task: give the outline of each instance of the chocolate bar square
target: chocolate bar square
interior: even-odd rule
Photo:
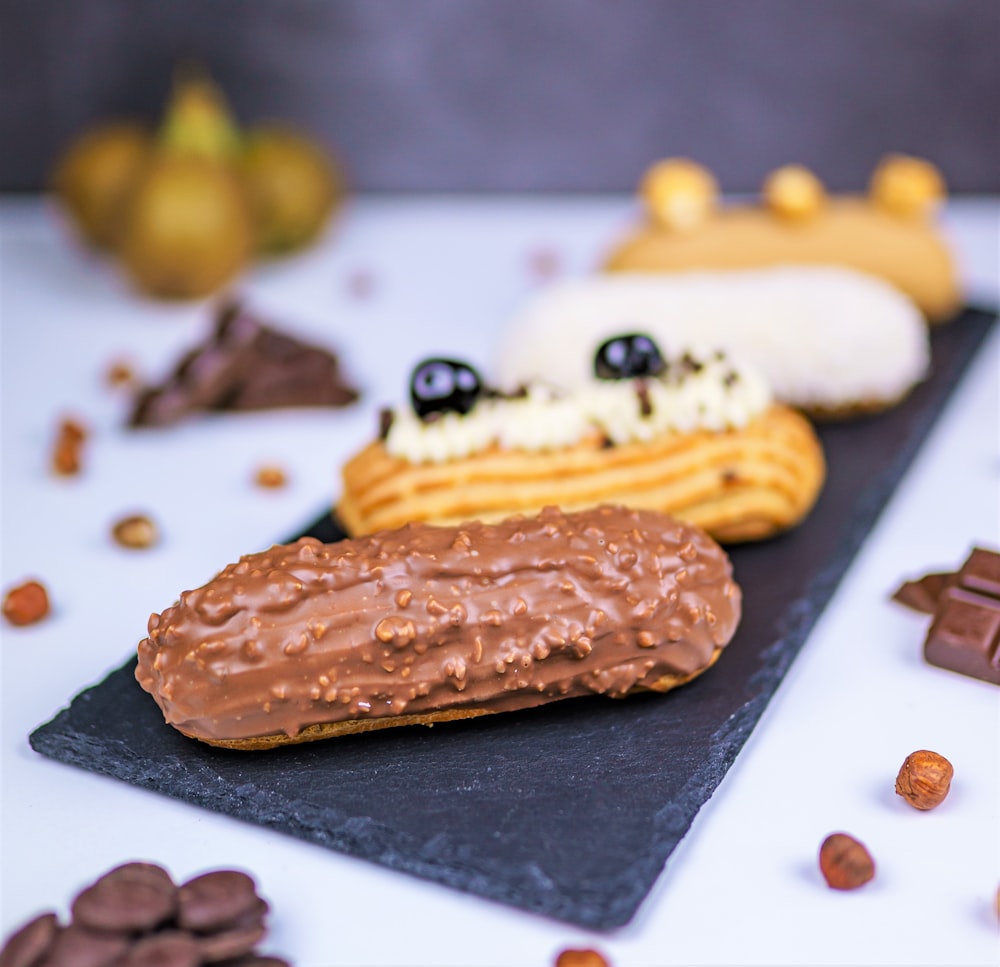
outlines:
[[[969,557],[960,570],[958,575],[959,583],[962,587],[985,594],[1000,601],[1000,555],[995,551],[979,548],[974,548]]]
[[[925,659],[931,664],[1000,685],[1000,599],[967,590],[961,587],[951,587],[946,590],[940,599],[937,614],[928,633],[924,649]]]

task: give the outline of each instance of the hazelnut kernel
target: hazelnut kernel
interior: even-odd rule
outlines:
[[[24,626],[38,622],[49,614],[50,608],[47,592],[44,586],[36,580],[29,580],[7,591],[3,602],[2,611],[5,618],[13,625]]]
[[[954,771],[949,760],[937,753],[926,750],[919,750],[908,755],[898,773],[895,784],[895,792],[915,808],[921,810],[929,810],[935,808],[947,797]]]
[[[285,486],[287,482],[287,477],[285,472],[281,467],[274,465],[266,465],[258,468],[255,477],[256,484],[261,487],[275,489]]]
[[[51,455],[51,466],[54,473],[63,476],[72,476],[78,474],[82,467],[82,457],[83,447],[88,435],[87,427],[79,421],[72,418],[64,418],[60,422]]]
[[[555,967],[609,967],[608,961],[598,951],[591,949],[565,949],[556,957]]]
[[[112,530],[112,536],[118,545],[131,549],[146,549],[156,544],[159,538],[158,530],[155,524],[147,515],[133,515],[121,519],[114,524]]]
[[[104,378],[106,384],[113,388],[132,387],[138,382],[133,366],[125,359],[115,359],[106,367]]]
[[[822,842],[819,854],[819,863],[820,869],[827,883],[832,889],[843,890],[852,890],[860,887],[874,878],[875,868],[874,862],[867,848],[859,841],[846,833],[833,833]]]

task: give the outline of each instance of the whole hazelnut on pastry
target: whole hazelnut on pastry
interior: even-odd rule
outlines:
[[[696,162],[682,158],[669,158],[656,163],[647,170],[640,185],[639,193],[654,221],[667,228],[680,231],[690,230],[705,222],[717,205],[719,193],[718,185],[713,175],[705,168]]]
[[[940,172],[932,163],[919,158],[902,155],[889,155],[882,160],[873,174],[869,190],[871,199],[876,206],[891,214],[903,217],[928,216],[946,196],[946,185]]]
[[[802,220],[810,218],[819,213],[826,204],[826,191],[821,181],[807,168],[801,165],[791,164],[779,168],[772,172],[765,181],[763,187],[764,202],[773,213],[786,220]]]

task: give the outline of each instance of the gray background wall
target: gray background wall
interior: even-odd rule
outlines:
[[[115,115],[158,116],[173,65],[185,57],[202,61],[224,87],[243,121],[280,116],[300,123],[340,152],[357,188],[367,190],[630,190],[649,161],[671,153],[696,157],[716,171],[726,191],[756,190],[768,169],[793,160],[808,164],[834,189],[862,187],[878,157],[890,150],[922,154],[943,167],[953,192],[1000,192],[1000,0],[0,0],[0,190],[30,190],[42,185],[59,149],[90,120]]]

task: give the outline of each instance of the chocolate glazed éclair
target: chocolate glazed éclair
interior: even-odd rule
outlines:
[[[547,507],[538,516],[444,528],[418,523],[328,545],[309,538],[241,558],[201,588],[183,593],[176,604],[149,619],[149,636],[138,645],[137,681],[158,702],[167,722],[188,735],[211,744],[252,749],[395,725],[432,722],[534,706],[556,699],[596,693],[618,698],[638,689],[666,691],[708,669],[731,638],[740,618],[741,596],[725,552],[701,530],[656,512],[605,506],[574,514]]]

